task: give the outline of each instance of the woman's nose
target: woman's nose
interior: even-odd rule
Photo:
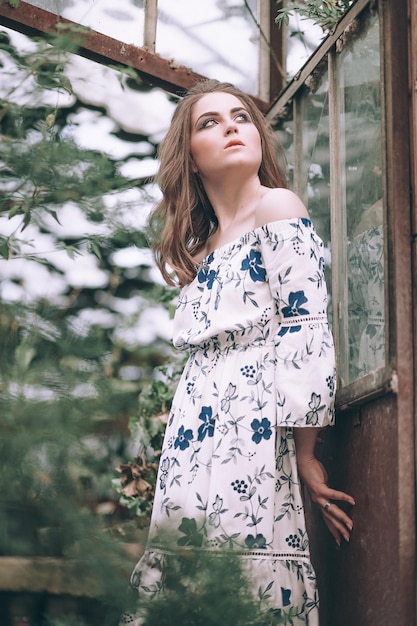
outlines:
[[[228,135],[232,134],[238,131],[237,124],[233,121],[227,125],[225,134]]]

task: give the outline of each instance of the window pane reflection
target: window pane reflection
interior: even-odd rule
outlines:
[[[26,0],[29,4],[50,12],[94,30],[105,35],[136,46],[143,46],[144,20],[144,0],[108,0],[101,1],[91,0]]]
[[[330,168],[329,135],[328,78],[328,72],[322,68],[320,72],[315,74],[310,84],[312,89],[305,93],[301,99],[294,101],[294,105],[287,105],[284,111],[272,122],[280,144],[284,150],[288,165],[288,184],[300,197],[307,207],[316,229],[323,241],[325,247],[326,275],[326,280],[329,292],[328,316],[331,324],[333,309],[331,299],[332,284],[331,277],[331,239],[330,216]]]
[[[330,322],[332,323],[333,310],[331,296],[332,291],[331,270],[331,238],[330,215],[330,159],[329,136],[329,101],[328,97],[329,89],[328,72],[326,67],[322,65],[315,70],[308,80],[308,88],[296,105],[296,123],[295,128],[298,157],[295,172],[295,189],[306,205],[319,235],[322,239],[324,244],[325,266],[326,279],[329,292],[329,300],[328,313]]]
[[[385,364],[384,248],[383,186],[382,167],[380,62],[378,17],[374,16],[358,38],[347,45],[338,58],[338,68],[340,91],[342,198],[346,231],[345,272],[343,262],[341,281],[348,302],[341,302],[341,325],[342,335],[341,374],[343,383],[348,384]]]

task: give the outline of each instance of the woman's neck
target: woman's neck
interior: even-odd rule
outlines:
[[[216,231],[207,242],[205,251],[207,254],[216,248],[237,238],[254,227],[255,221],[255,210],[257,205],[267,189],[261,185],[259,178],[255,177],[253,179],[235,184],[230,181],[210,186],[206,190],[207,195],[212,205],[218,221],[218,227]]]
[[[252,179],[244,181],[240,180],[236,182],[232,181],[227,181],[210,185],[205,185],[205,190],[216,215],[219,226],[219,230],[224,230],[228,228],[232,222],[238,222],[247,218],[247,216],[253,212],[255,206],[262,196],[262,192],[263,188],[257,176]]]

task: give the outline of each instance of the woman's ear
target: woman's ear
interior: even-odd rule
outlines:
[[[191,167],[192,171],[194,174],[198,174],[198,169],[192,158],[190,159],[191,163]]]

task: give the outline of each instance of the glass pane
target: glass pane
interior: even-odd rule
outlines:
[[[330,199],[329,188],[330,180],[329,151],[328,72],[322,72],[314,75],[314,91],[306,92],[297,100],[287,104],[283,112],[273,119],[273,126],[286,157],[288,173],[288,186],[296,192],[306,205],[318,233],[323,240],[325,248],[324,254],[326,263],[325,273],[329,294],[328,316],[332,324],[331,271]]]
[[[144,0],[106,0],[27,0],[29,4],[61,16],[83,26],[90,28],[98,32],[127,43],[143,47],[144,19]]]
[[[329,292],[329,303],[328,312],[330,321],[332,321],[331,286],[331,237],[330,214],[330,160],[329,137],[329,103],[328,96],[329,88],[327,65],[318,67],[308,80],[310,90],[304,92],[296,104],[297,115],[295,127],[297,150],[294,189],[303,200],[307,207],[318,233],[323,240],[325,248],[325,267],[326,279]]]
[[[286,42],[287,50],[286,67],[288,78],[293,79],[297,73],[309,59],[319,46],[326,34],[320,26],[312,19],[301,16],[296,10],[290,17],[288,26]],[[276,3],[277,9],[281,7]]]
[[[257,15],[257,0],[250,0],[246,3],[242,0],[226,0],[222,2],[215,0],[204,0],[204,11],[196,0],[158,0],[157,52],[164,58],[174,57],[179,62],[208,77],[232,82],[248,93],[256,94],[258,90],[258,72],[259,32],[253,17]]]
[[[328,72],[326,71],[321,75],[311,77],[311,82],[315,86],[314,90],[308,91],[299,104],[300,110],[300,122],[297,126],[300,136],[299,142],[300,150],[299,166],[297,172],[298,178],[295,182],[298,193],[303,199],[320,235],[326,244],[330,247],[330,171],[329,136]]]
[[[342,50],[338,58],[337,69],[340,89],[339,93],[341,136],[340,158],[341,162],[342,211],[344,222],[344,235],[340,245],[345,244],[340,270],[341,298],[341,348],[340,371],[343,384],[348,384],[369,373],[385,364],[385,306],[384,283],[384,234],[381,101],[379,35],[378,17],[376,15],[363,25],[360,34]]]
[[[281,165],[287,173],[287,183],[289,188],[294,189],[295,149],[294,120],[294,112],[293,101],[290,101],[280,113],[270,120],[272,126],[278,140],[280,151],[277,158]]]
[[[257,13],[257,0],[227,0],[223,3],[216,0],[205,0],[203,12],[200,4],[192,0],[158,0],[158,19],[156,37],[156,51],[162,58],[173,59],[177,62],[204,76],[232,82],[248,93],[257,94],[258,89],[259,41],[259,30],[255,22]],[[143,46],[145,0],[75,0],[29,0],[30,4],[69,19],[111,37],[136,46]]]

